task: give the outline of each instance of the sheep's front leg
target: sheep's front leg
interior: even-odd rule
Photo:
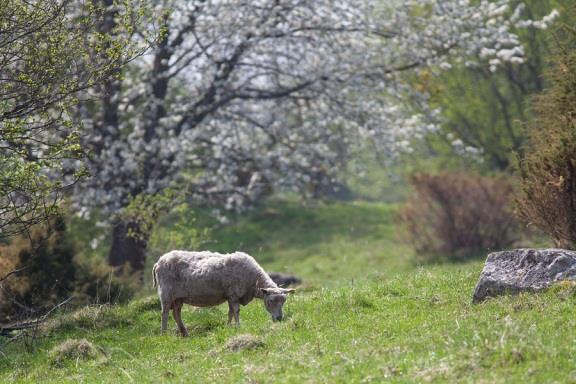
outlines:
[[[228,324],[231,324],[232,320],[233,317],[237,326],[241,325],[240,324],[239,317],[239,309],[240,305],[238,302],[234,301],[229,301],[229,303]]]
[[[233,316],[233,308],[231,302],[228,302],[229,306],[228,319],[228,324],[229,326],[232,322]]]

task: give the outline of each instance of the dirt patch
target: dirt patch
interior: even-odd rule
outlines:
[[[234,352],[238,352],[244,350],[251,350],[259,348],[265,345],[261,338],[250,334],[241,335],[235,336],[229,339],[225,346],[229,350]]]
[[[51,364],[55,366],[61,366],[68,361],[81,361],[94,359],[103,354],[91,343],[85,339],[69,339],[53,348],[49,353],[49,359]]]

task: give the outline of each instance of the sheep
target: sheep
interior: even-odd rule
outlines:
[[[228,254],[222,254],[208,251],[192,252],[175,250],[161,256],[152,268],[153,286],[157,289],[162,308],[161,333],[166,332],[169,310],[172,309],[174,319],[182,336],[189,336],[181,318],[181,308],[184,303],[200,307],[215,306],[227,301],[229,306],[228,319],[228,325],[234,320],[236,325],[240,326],[239,313],[240,304],[245,306],[256,297],[264,300],[265,307],[275,322],[283,319],[282,308],[288,293],[294,293],[294,289],[279,288],[250,254],[239,252]]]

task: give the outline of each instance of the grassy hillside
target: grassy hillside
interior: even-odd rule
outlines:
[[[151,383],[166,382],[282,383],[367,382],[525,382],[532,383],[576,381],[575,287],[568,284],[557,287],[544,294],[498,298],[479,305],[472,305],[469,299],[483,263],[414,268],[408,261],[409,251],[394,240],[392,220],[393,207],[374,204],[339,204],[303,209],[292,203],[265,208],[214,234],[216,241],[209,247],[224,250],[240,248],[251,252],[270,269],[290,271],[301,275],[307,283],[285,306],[285,321],[273,324],[258,299],[241,310],[241,327],[227,326],[227,306],[205,309],[184,308],[183,317],[192,337],[178,338],[171,318],[169,335],[159,335],[160,317],[158,300],[153,296],[136,300],[126,306],[108,307],[89,307],[57,317],[47,325],[34,353],[27,353],[21,344],[14,343],[4,348],[5,357],[0,358],[0,382],[127,382]],[[88,341],[74,347],[70,340]]]
[[[331,284],[360,277],[383,275],[389,276],[412,267],[411,260],[412,251],[407,245],[397,242],[394,221],[395,205],[362,202],[321,204],[307,207],[303,207],[296,202],[277,202],[258,210],[251,212],[231,225],[214,232],[212,243],[205,245],[211,249],[222,252],[242,250],[254,256],[267,270],[299,274],[310,284]]]
[[[42,341],[34,354],[23,353],[15,347],[8,349],[8,359],[2,359],[0,382],[133,382],[146,383],[169,382],[276,382],[283,383],[318,382],[421,382],[425,381],[506,383],[515,382],[573,382],[576,378],[576,345],[573,331],[576,324],[574,313],[575,295],[572,287],[563,287],[547,294],[502,298],[479,305],[470,305],[470,296],[480,265],[476,263],[464,266],[436,268],[403,274],[391,279],[360,280],[329,289],[321,288],[297,294],[286,305],[287,320],[272,324],[260,303],[255,302],[241,310],[242,325],[238,328],[226,325],[226,310],[224,306],[207,310],[186,309],[183,316],[192,336],[186,339],[178,337],[173,329],[167,336],[160,336],[158,303],[155,298],[136,301],[127,306],[108,309],[95,307],[65,316],[51,325],[50,338]],[[93,359],[81,360],[74,356],[57,364],[58,356],[50,358],[50,349],[70,338],[85,338],[94,344],[97,352]]]

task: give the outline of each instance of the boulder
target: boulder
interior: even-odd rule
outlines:
[[[272,272],[268,272],[268,274],[273,281],[280,287],[286,287],[290,285],[296,284],[300,284],[302,281],[301,279],[295,276],[285,274],[281,273]]]
[[[525,291],[537,291],[547,288],[553,283],[563,280],[576,280],[576,252],[562,249],[517,249],[508,251],[496,252],[489,254],[473,295],[473,303],[480,302],[489,297],[505,294],[513,294]]]

